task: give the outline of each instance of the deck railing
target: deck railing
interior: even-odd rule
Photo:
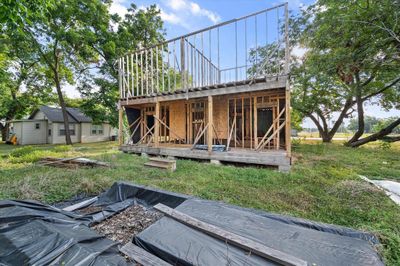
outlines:
[[[142,96],[151,96],[161,93],[169,93],[179,90],[187,91],[194,88],[209,87],[224,84],[238,84],[256,79],[276,77],[288,74],[289,66],[288,17],[288,4],[280,5],[225,22],[149,47],[127,54],[118,59],[119,81],[120,95],[121,99]]]

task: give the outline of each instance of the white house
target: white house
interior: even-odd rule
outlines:
[[[22,145],[31,144],[61,144],[65,143],[65,130],[61,108],[42,106],[31,114],[28,119],[18,120],[11,121],[11,133],[16,135],[18,144]],[[97,142],[110,140],[113,135],[115,135],[115,131],[109,123],[105,122],[97,124],[94,124],[91,118],[82,113],[78,108],[67,108],[71,139],[73,143],[78,143]]]

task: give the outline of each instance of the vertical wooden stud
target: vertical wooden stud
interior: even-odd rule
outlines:
[[[287,154],[288,157],[291,157],[291,125],[290,106],[290,88],[289,81],[287,81],[286,89],[285,94],[285,124],[285,142]]]
[[[259,121],[257,121],[258,117],[257,110],[257,97],[254,97],[253,110],[254,108],[254,131],[253,129],[254,133],[254,147],[256,148],[258,145],[257,128],[258,128],[257,122]]]
[[[119,146],[123,145],[123,109],[121,105],[119,103],[119,123],[118,134]]]
[[[208,152],[210,153],[212,152],[213,136],[213,100],[212,96],[208,96],[208,119],[207,138]]]
[[[160,122],[159,124],[160,114],[160,102],[157,101],[156,103],[155,110],[155,115],[157,119],[155,119],[154,124],[155,122],[154,131],[154,141],[155,147],[158,147],[159,145],[159,128]]]

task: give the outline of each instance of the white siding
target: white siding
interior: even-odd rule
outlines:
[[[47,118],[43,112],[39,110],[32,119],[37,120],[43,120],[47,119]]]
[[[55,144],[65,144],[66,142],[65,140],[65,136],[60,136],[60,125],[63,125],[63,123],[53,123],[52,130],[52,143]],[[70,137],[72,138],[71,139],[72,143],[76,143],[80,142],[80,124],[76,123],[75,126],[75,135]]]
[[[110,140],[110,136],[112,135],[113,131],[110,125],[111,124],[105,123],[102,124],[103,128],[103,134],[101,135],[96,134],[92,134],[91,129],[91,123],[82,123],[81,126],[82,128],[81,143],[106,141]]]
[[[16,134],[18,144],[22,145],[39,144],[46,144],[47,142],[46,131],[47,133],[47,121],[43,120],[34,120],[30,121],[29,120],[25,121],[19,121],[13,122],[14,133]],[[40,128],[36,129],[36,125],[40,126],[38,127]]]

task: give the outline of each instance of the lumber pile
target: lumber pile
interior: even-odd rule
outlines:
[[[81,157],[69,158],[59,158],[47,157],[42,159],[37,162],[37,165],[45,166],[49,166],[74,169],[81,167],[111,167],[108,163],[90,159]]]
[[[172,171],[175,171],[176,169],[176,160],[173,160],[156,157],[150,157],[148,163],[147,161],[144,165],[148,167],[152,167],[157,168],[164,169]]]

